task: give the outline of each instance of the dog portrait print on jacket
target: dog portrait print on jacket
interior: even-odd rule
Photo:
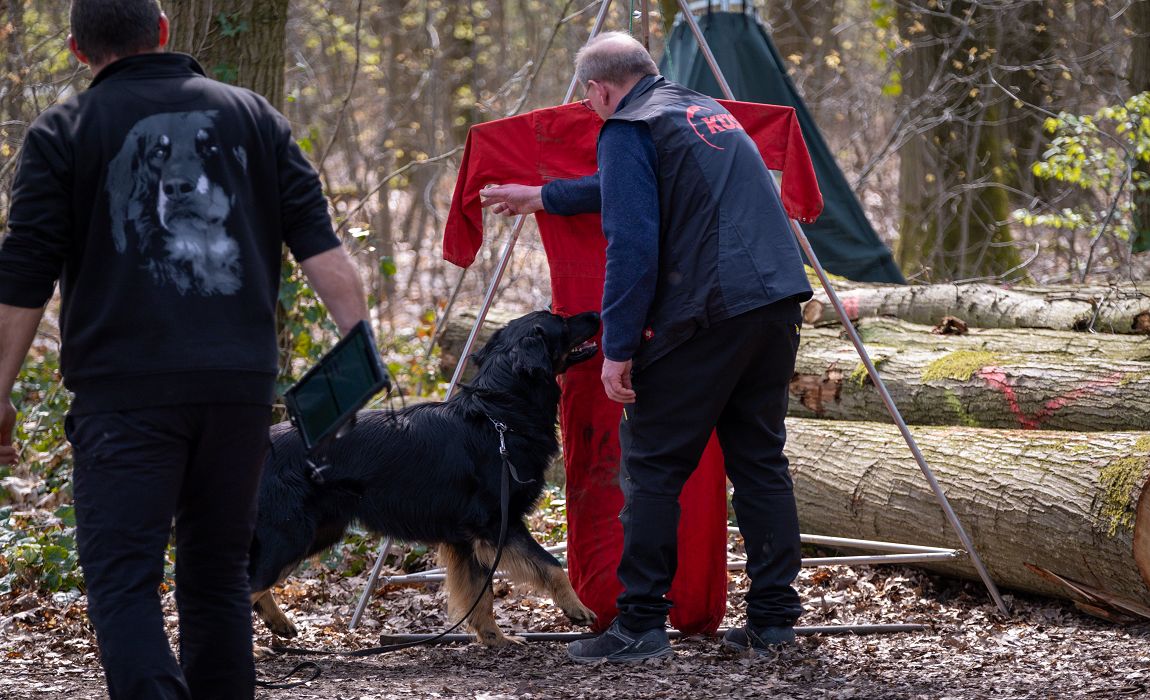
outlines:
[[[139,120],[127,135],[116,157],[110,162],[107,183],[115,247],[120,254],[138,254],[157,285],[174,285],[180,294],[225,295],[235,294],[243,284],[239,245],[225,228],[234,200],[223,183],[238,181],[246,172],[246,153],[240,145],[228,150],[219,141],[215,110],[156,114]],[[231,178],[225,175],[235,168]]]

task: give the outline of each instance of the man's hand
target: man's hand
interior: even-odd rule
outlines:
[[[32,342],[44,311],[43,307],[37,308],[27,308],[0,304],[0,464],[14,464],[16,460],[16,451],[12,441],[16,417],[16,412],[11,397],[15,381]]]
[[[510,216],[530,214],[543,209],[543,205],[541,193],[542,187],[517,184],[506,184],[504,185],[489,185],[483,188],[480,193],[483,208],[490,208],[493,213],[504,216]]]
[[[16,416],[16,411],[11,400],[2,400],[0,404],[0,464],[15,464],[17,457],[16,449],[12,441]]]
[[[604,358],[603,363],[601,377],[607,396],[614,401],[626,404],[633,403],[636,396],[631,384],[631,376],[632,360],[619,362]]]

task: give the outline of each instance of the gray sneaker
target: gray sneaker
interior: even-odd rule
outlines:
[[[792,626],[770,626],[754,628],[749,623],[743,627],[728,629],[723,636],[722,645],[727,648],[742,652],[752,651],[756,655],[762,655],[778,650],[782,647],[795,644],[796,635]]]
[[[603,660],[613,663],[630,663],[656,658],[663,658],[674,655],[666,631],[663,626],[640,633],[631,632],[616,619],[608,629],[597,637],[574,641],[568,645],[568,657],[578,663],[593,663]]]

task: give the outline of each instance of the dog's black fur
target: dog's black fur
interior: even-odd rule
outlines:
[[[493,420],[506,424],[505,445],[516,475],[511,481],[508,531],[500,566],[515,578],[547,591],[572,622],[590,625],[595,615],[579,601],[557,561],[533,539],[523,519],[536,505],[544,485],[544,473],[558,449],[556,429],[559,388],[554,376],[597,352],[591,340],[599,330],[598,314],[590,312],[566,318],[540,310],[510,322],[471,357],[477,376],[447,401],[414,405],[398,411],[362,411],[354,429],[331,447],[323,485],[309,478],[301,439],[289,423],[272,427],[272,449],[261,480],[256,532],[251,550],[250,574],[254,606],[274,633],[293,637],[296,629],[276,606],[268,590],[287,576],[302,560],[337,543],[353,519],[372,531],[406,541],[439,544],[441,563],[446,567],[449,610],[455,620],[467,610],[484,587],[500,530],[501,441]],[[494,622],[490,589],[468,621],[482,643],[496,646],[507,641]]]

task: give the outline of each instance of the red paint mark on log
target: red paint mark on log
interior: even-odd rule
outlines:
[[[853,321],[859,319],[859,300],[855,297],[846,297],[841,299],[845,311],[848,318]]]
[[[992,388],[1000,391],[1007,402],[1009,410],[1018,419],[1021,429],[1037,429],[1057,411],[1075,402],[1084,396],[1099,392],[1105,389],[1118,386],[1123,376],[1121,372],[1116,372],[1097,380],[1087,382],[1077,389],[1066,392],[1047,401],[1040,410],[1029,416],[1022,409],[1011,381],[1007,376],[1004,369],[997,367],[985,367],[977,374]]]

